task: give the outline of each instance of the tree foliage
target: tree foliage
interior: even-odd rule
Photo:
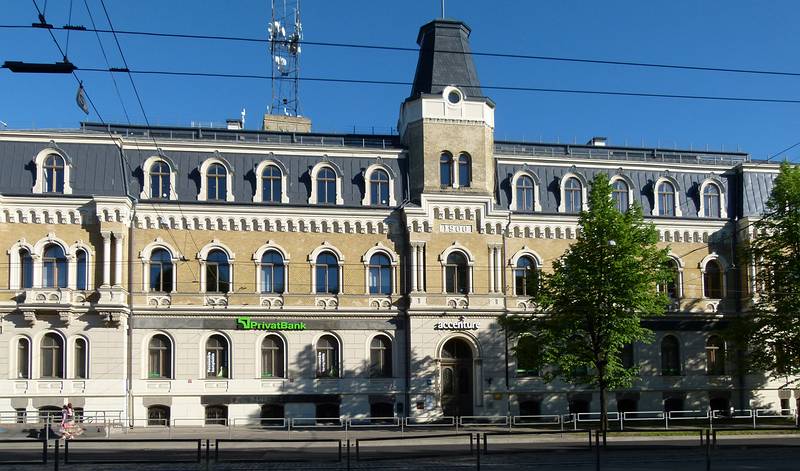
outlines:
[[[750,242],[747,252],[757,269],[755,283],[757,290],[754,296],[752,314],[742,317],[744,338],[748,348],[748,359],[752,369],[769,372],[773,377],[800,375],[800,168],[783,162],[766,205],[766,210],[761,219],[754,223],[755,233],[760,234]]]
[[[622,349],[635,342],[651,342],[653,333],[641,324],[641,319],[664,314],[668,301],[666,296],[657,291],[656,285],[667,281],[672,276],[667,268],[667,249],[657,248],[658,233],[652,224],[644,222],[641,207],[635,205],[624,213],[618,211],[611,197],[611,187],[607,176],[600,174],[593,179],[589,196],[589,209],[580,214],[577,240],[553,265],[552,271],[542,273],[539,278],[540,285],[533,299],[540,310],[540,315],[508,317],[505,322],[510,331],[517,336],[531,335],[536,342],[526,342],[516,353],[518,358],[524,357],[526,363],[535,363],[545,380],[550,381],[560,377],[568,382],[587,385],[601,391],[602,413],[606,411],[605,396],[606,390],[630,386],[637,373],[637,368],[623,365]]]

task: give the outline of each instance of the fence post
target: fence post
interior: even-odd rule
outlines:
[[[480,449],[480,435],[479,433],[477,434],[478,444],[475,455],[476,455],[476,470],[480,471],[481,467],[480,456],[481,456]],[[472,439],[471,442],[472,444]]]
[[[710,471],[711,469],[710,452],[710,430],[706,430],[706,471]]]
[[[757,427],[756,419],[757,417],[757,410],[753,409],[751,409],[751,412],[753,420],[753,428],[756,429]]]
[[[59,443],[60,439],[55,441],[54,456],[54,470],[57,471],[59,470]],[[46,453],[44,462],[46,463],[47,462],[46,457]]]
[[[347,469],[348,471],[351,469],[350,458],[351,460],[350,451],[351,443],[350,439],[347,439],[347,446],[346,455]]]
[[[483,444],[484,454],[488,454],[488,439],[487,434],[485,431],[483,434]]]

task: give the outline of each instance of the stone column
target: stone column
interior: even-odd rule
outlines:
[[[124,233],[114,233],[115,249],[115,262],[114,285],[116,287],[122,287],[123,259],[123,249]]]
[[[410,277],[410,288],[412,292],[418,291],[417,278],[418,249],[418,246],[412,243],[410,246],[411,266]]]
[[[103,239],[103,273],[102,286],[106,287],[110,286],[111,268],[111,233],[108,231],[101,231],[101,235]]]

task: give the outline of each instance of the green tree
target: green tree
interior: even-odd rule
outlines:
[[[784,162],[781,167],[762,218],[754,223],[755,232],[761,235],[751,241],[747,251],[756,268],[756,288],[752,312],[741,318],[749,365],[753,369],[766,372],[772,377],[795,376],[794,383],[800,373],[800,303],[800,168]]]
[[[536,362],[543,377],[548,382],[560,377],[570,383],[587,385],[599,390],[601,406],[601,428],[605,434],[607,427],[607,391],[630,386],[637,373],[637,368],[623,365],[622,349],[635,342],[652,342],[653,333],[641,325],[641,319],[664,314],[668,301],[667,297],[656,289],[657,283],[664,283],[672,276],[666,267],[668,250],[657,248],[658,233],[652,224],[644,222],[641,207],[636,205],[621,214],[611,197],[611,188],[607,175],[599,174],[593,179],[589,196],[589,209],[580,214],[577,240],[553,265],[553,271],[540,274],[538,290],[533,298],[540,313],[534,316],[509,316],[504,321],[511,335],[532,336],[536,343],[529,341],[516,354],[525,357],[526,362]]]

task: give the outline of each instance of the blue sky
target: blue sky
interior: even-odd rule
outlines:
[[[448,0],[447,16],[463,20],[472,27],[471,45],[474,51],[512,53],[800,72],[798,49],[800,3],[788,1],[697,0],[647,1],[496,1]],[[762,159],[800,140],[800,104],[774,104],[490,91],[486,93],[497,103],[496,138],[584,143],[593,135],[607,136],[611,144],[744,150]],[[800,99],[800,77],[760,76],[476,57],[481,83],[492,85]],[[134,76],[151,124],[188,125],[191,121],[220,122],[237,116],[243,106],[248,110],[248,129],[257,127],[270,99],[269,81],[151,76]],[[302,0],[305,40],[414,47],[419,26],[439,15],[440,0],[371,1],[361,0]],[[265,37],[269,1],[222,1],[105,0],[116,29]],[[269,59],[263,44],[120,36],[130,68],[269,74]],[[374,128],[383,132],[396,125],[398,109],[411,87],[301,83],[301,107],[318,132]],[[98,120],[94,113],[86,119],[74,104],[76,84],[70,76],[13,74],[0,69],[0,119],[13,128],[76,127],[81,119]],[[302,76],[412,81],[417,54],[306,46],[302,56]],[[0,60],[54,61],[60,58],[46,31],[0,29]],[[125,117],[108,74],[78,72],[106,122],[125,122]],[[71,33],[69,57],[79,67],[106,67],[93,33]],[[29,24],[37,18],[31,1],[4,1],[1,24]],[[144,123],[126,75],[116,75],[132,123]],[[48,0],[47,19],[55,25],[67,24],[69,1]],[[91,26],[82,0],[74,0],[72,23]],[[123,66],[111,36],[101,34],[112,67]],[[98,0],[87,0],[99,28],[107,26]],[[800,156],[800,146],[786,155],[793,160]],[[65,32],[56,33],[64,45]]]

